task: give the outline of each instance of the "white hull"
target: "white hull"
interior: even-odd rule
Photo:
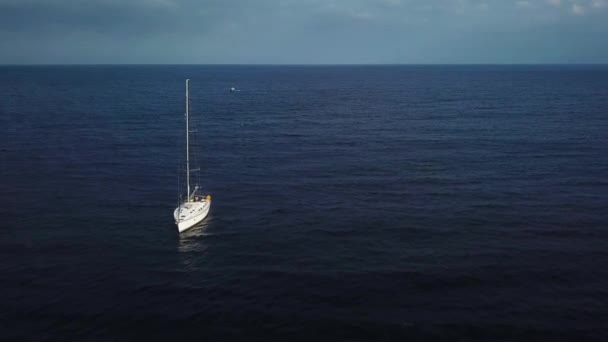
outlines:
[[[190,202],[181,204],[178,208],[175,209],[174,214],[175,221],[178,228],[178,232],[180,233],[194,226],[202,221],[207,217],[209,210],[211,202],[206,200],[198,202]]]

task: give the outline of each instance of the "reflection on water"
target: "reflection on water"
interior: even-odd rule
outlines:
[[[210,213],[210,215],[198,224],[187,230],[179,234],[179,240],[178,251],[181,253],[191,253],[193,252],[197,254],[206,250],[207,246],[204,242],[204,237],[211,235],[209,232],[209,228],[212,224],[213,218]]]
[[[180,261],[185,271],[190,272],[197,270],[199,268],[198,264],[201,260],[201,256],[206,252],[208,245],[206,242],[205,237],[211,235],[208,231],[212,223],[212,217],[210,215],[200,223],[185,231],[179,234],[178,239],[178,252]]]

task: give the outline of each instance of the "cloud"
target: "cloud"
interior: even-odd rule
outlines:
[[[86,3],[77,1],[60,0],[52,1],[26,0],[22,2],[4,0],[0,4],[0,30],[19,31],[39,31],[54,32],[71,29],[88,30],[96,32],[111,32],[118,31],[127,34],[133,31],[140,33],[148,31],[161,31],[170,25],[176,25],[171,20],[179,6],[176,2],[169,0],[138,0],[129,2],[112,0],[95,1]]]
[[[584,6],[576,3],[573,4],[572,5],[572,12],[577,15],[583,15],[587,12]]]
[[[489,8],[490,7],[488,3],[486,2],[482,2],[477,5],[477,9],[484,11],[487,11]]]
[[[203,63],[292,62],[418,62],[493,61],[540,56],[538,60],[568,56],[589,51],[598,55],[608,48],[596,43],[608,34],[608,21],[604,14],[607,0],[309,0],[34,0],[0,0],[0,63],[28,61],[35,62],[114,62],[133,63],[144,62],[165,63],[190,61]],[[575,15],[584,15],[586,20],[574,20]],[[589,46],[586,50],[579,47],[588,42]]]
[[[383,0],[383,2],[386,6],[391,7],[398,7],[402,5],[402,4],[401,0]]]
[[[516,2],[516,6],[519,8],[528,8],[532,7],[532,5],[529,1],[525,0],[521,0]]]

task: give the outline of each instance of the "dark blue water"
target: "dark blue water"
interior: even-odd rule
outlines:
[[[327,340],[403,340],[407,339],[498,340],[608,339],[608,66],[346,66],[342,67],[216,66],[84,66],[0,67],[0,228],[0,338],[116,339]],[[183,156],[184,79],[190,77],[193,123],[198,128],[196,156],[201,165],[200,179],[215,201],[205,224],[179,236],[171,216],[177,201],[177,172]],[[230,94],[232,85],[242,90]]]

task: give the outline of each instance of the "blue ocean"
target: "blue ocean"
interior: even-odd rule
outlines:
[[[608,340],[608,65],[472,66],[295,66],[101,65],[97,66],[1,66],[0,75],[0,340],[240,340],[244,341],[569,340]],[[195,138],[193,157],[201,169],[193,178],[214,198],[209,215],[202,225],[178,235],[172,214],[178,203],[178,175],[183,175],[185,120],[184,80],[190,79],[190,111]]]

